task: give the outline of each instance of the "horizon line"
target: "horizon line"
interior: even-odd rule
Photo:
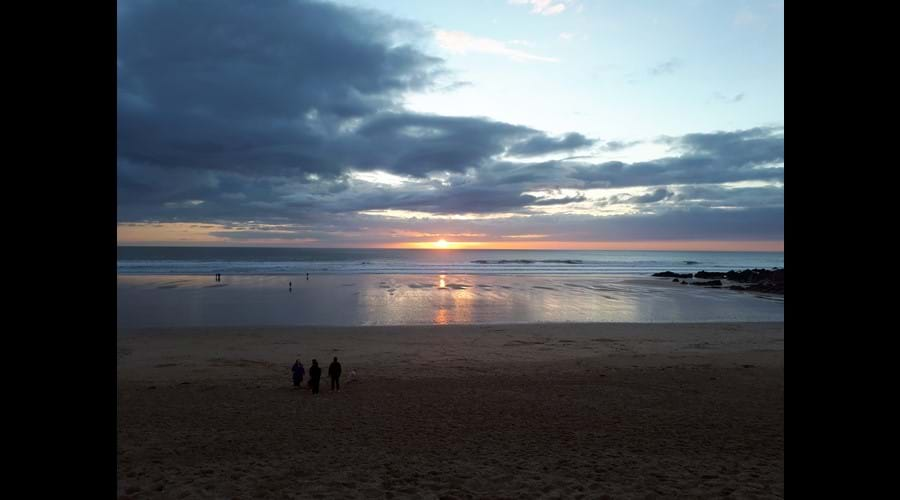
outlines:
[[[117,248],[139,247],[152,248],[266,248],[339,250],[411,250],[444,251],[468,250],[509,251],[625,251],[685,252],[766,253],[784,253],[784,241],[710,241],[706,240],[694,242],[683,241],[645,242],[623,242],[619,244],[615,242],[600,243],[594,242],[568,242],[569,247],[542,244],[533,246],[522,246],[520,241],[517,246],[489,245],[484,242],[447,242],[454,246],[447,248],[436,248],[433,242],[410,242],[375,245],[342,245],[322,246],[308,245],[298,246],[274,243],[240,244],[213,242],[117,242]],[[671,247],[663,246],[674,243]]]

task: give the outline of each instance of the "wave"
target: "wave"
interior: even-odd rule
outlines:
[[[466,274],[479,275],[487,274],[510,275],[520,274],[569,275],[601,274],[608,275],[649,276],[654,272],[672,271],[680,273],[696,272],[696,266],[674,265],[670,262],[636,263],[610,262],[606,263],[557,260],[524,262],[444,263],[372,262],[364,264],[357,262],[227,262],[201,261],[117,261],[117,273],[131,275],[200,275],[220,273],[227,275],[278,275],[335,274],[458,275]],[[729,263],[721,265],[706,265],[705,270],[711,272],[725,272],[740,267]]]
[[[218,273],[236,275],[370,274],[424,275],[483,274],[511,275],[522,274],[564,275],[585,274],[649,276],[656,272],[694,273],[701,261],[704,270],[711,272],[726,272],[733,269],[784,267],[783,255],[726,253],[701,255],[676,252],[479,251],[427,252],[378,250],[346,252],[342,250],[284,251],[246,249],[240,251],[233,249],[210,251],[206,249],[168,249],[160,254],[153,248],[128,253],[123,248],[117,261],[117,274],[170,275],[201,275]]]
[[[584,264],[584,261],[580,260],[555,260],[551,259],[543,260],[515,259],[513,260],[474,260],[470,263],[485,264],[522,264],[545,263],[572,264]]]

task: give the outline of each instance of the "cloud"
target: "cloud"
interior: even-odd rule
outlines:
[[[540,215],[501,219],[466,220],[392,219],[371,215],[349,215],[341,218],[339,227],[314,233],[298,232],[296,238],[307,237],[338,244],[366,243],[370,244],[391,243],[399,240],[420,238],[433,239],[442,234],[483,234],[503,239],[540,239],[550,241],[597,241],[600,234],[603,241],[660,241],[665,240],[694,241],[781,241],[784,236],[784,208],[761,208],[736,211],[704,208],[674,210],[657,214],[639,214],[608,217],[596,217],[572,215]],[[219,234],[242,242],[240,231]],[[458,236],[459,240],[486,240],[485,236]],[[398,234],[398,231],[424,234],[420,236]],[[266,235],[257,234],[253,235],[267,240]]]
[[[648,73],[652,76],[660,76],[672,74],[683,66],[683,62],[676,58],[671,58],[671,59],[664,61],[649,69]]]
[[[608,141],[602,145],[601,149],[611,152],[615,152],[630,148],[641,143],[643,141]]]
[[[529,128],[477,118],[458,117],[405,113],[384,113],[376,116],[362,124],[355,132],[354,137],[346,141],[344,154],[349,165],[365,169],[383,169],[397,173],[421,176],[429,172],[440,171],[460,172],[468,168],[481,166],[492,157],[500,154],[509,146],[515,147],[516,141],[532,136],[543,137],[542,133]]]
[[[588,199],[582,194],[574,196],[570,197],[558,198],[550,198],[537,200],[530,203],[530,205],[535,206],[563,205],[583,202]]]
[[[505,42],[489,38],[479,37],[460,31],[435,30],[434,35],[436,41],[444,49],[454,53],[465,54],[470,52],[497,55],[509,58],[515,61],[525,61],[558,62],[558,59],[539,56],[520,50],[512,48]]]
[[[651,193],[641,196],[631,197],[628,201],[628,203],[644,204],[649,203],[655,203],[671,197],[674,193],[665,188],[659,188]]]
[[[548,16],[555,15],[565,11],[568,0],[566,0],[555,2],[552,0],[509,0],[509,3],[515,5],[532,5],[532,13]]]
[[[445,72],[441,59],[424,54],[409,43],[396,43],[401,39],[422,39],[426,34],[414,26],[375,13],[315,2],[278,2],[259,4],[233,0],[186,2],[163,0],[151,2],[122,2],[117,21],[117,55],[120,65],[117,74],[117,148],[119,156],[133,162],[168,167],[206,168],[216,170],[293,173],[308,172],[334,175],[341,167],[329,159],[331,142],[347,123],[399,105],[404,92],[429,88],[436,76]]]
[[[686,184],[706,184],[751,180],[784,181],[784,143],[783,128],[756,128],[743,131],[689,134],[676,138],[664,138],[660,141],[666,143],[681,155],[662,158],[655,160],[628,164],[616,161],[590,165],[574,165],[572,177],[584,181],[586,186],[605,187],[617,187],[647,185]]]
[[[565,151],[571,151],[593,145],[595,141],[577,133],[570,133],[558,139],[551,138],[541,134],[519,143],[510,148],[508,153],[517,156],[536,156],[554,152]]]
[[[730,103],[734,103],[742,101],[745,97],[745,93],[743,92],[738,93],[733,96],[729,97],[717,92],[712,95],[715,99]]]
[[[122,223],[184,223],[216,227],[195,228],[240,242],[277,238],[297,242],[396,241],[391,230],[439,234],[548,235],[548,239],[635,238],[683,232],[682,237],[731,237],[736,223],[757,224],[744,232],[757,239],[783,233],[784,128],[770,127],[658,138],[670,151],[663,157],[641,162],[593,162],[583,156],[551,161],[528,161],[532,157],[592,147],[602,151],[619,151],[641,141],[599,141],[574,132],[557,137],[528,127],[477,117],[445,116],[411,112],[401,106],[408,92],[439,91],[446,86],[444,60],[421,51],[433,34],[419,26],[365,10],[311,1],[258,3],[227,0],[185,2],[158,0],[152,2],[122,1],[117,15],[117,219]],[[630,195],[606,194],[603,199],[634,211],[633,216],[571,215],[599,198],[594,191],[606,188],[630,189]],[[425,214],[420,222],[367,214],[384,212]],[[476,214],[465,221],[447,220],[462,214]],[[554,210],[571,212],[566,215],[547,215]]]

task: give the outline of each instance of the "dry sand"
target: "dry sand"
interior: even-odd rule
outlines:
[[[118,487],[121,498],[579,498],[715,497],[761,498],[784,497],[784,323],[632,324],[597,323],[418,327],[280,328],[191,329],[120,331],[118,341]],[[325,371],[333,355],[343,363],[342,392],[332,394],[324,377],[320,396],[292,388],[290,366],[298,354],[306,366],[316,356]]]

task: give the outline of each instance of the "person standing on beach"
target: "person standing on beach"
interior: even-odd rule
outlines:
[[[306,280],[309,280],[309,274],[307,271],[306,276]]]
[[[338,362],[337,357],[334,357],[332,363],[330,364],[328,373],[331,380],[331,391],[340,390],[340,385],[339,380],[341,373],[341,364]]]
[[[312,365],[309,371],[310,379],[309,383],[313,394],[319,394],[319,386],[321,374],[321,369],[318,365],[317,360],[313,359],[312,361]]]
[[[305,371],[302,363],[297,359],[294,364],[292,368],[293,376],[293,385],[298,388],[301,385]]]

